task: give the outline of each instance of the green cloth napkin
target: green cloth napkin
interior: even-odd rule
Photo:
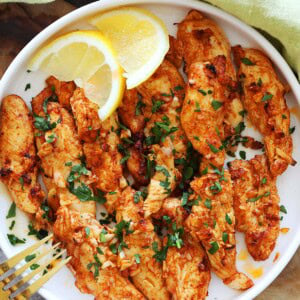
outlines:
[[[206,0],[205,2],[210,3],[226,11],[259,30],[267,37],[282,54],[290,65],[297,73],[300,80],[300,0]]]

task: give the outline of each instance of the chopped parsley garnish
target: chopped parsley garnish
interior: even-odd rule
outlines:
[[[243,117],[247,114],[247,110],[243,110],[239,112],[239,115]]]
[[[32,264],[30,267],[31,270],[34,270],[40,267],[40,265],[38,264]]]
[[[241,62],[246,65],[251,66],[255,65],[255,63],[254,63],[249,59],[245,57],[243,58],[241,58]]]
[[[287,119],[287,116],[284,114],[282,114],[282,119]]]
[[[31,84],[29,83],[27,83],[24,90],[26,91],[31,88]]]
[[[149,179],[151,178],[154,172],[155,165],[155,161],[150,159],[147,156],[146,171],[146,178]]]
[[[270,192],[265,192],[265,193],[256,197],[248,199],[246,202],[255,202],[264,197],[266,197],[270,195]]]
[[[195,108],[194,112],[201,112],[200,106],[198,102],[195,103],[196,109]]]
[[[51,209],[48,205],[47,201],[46,201],[41,204],[41,208],[44,212],[44,215],[43,213],[42,218],[47,220],[49,221],[53,221],[53,218],[51,216]]]
[[[234,129],[236,134],[241,134],[244,130],[246,127],[244,122],[240,122]]]
[[[104,253],[100,247],[97,247],[96,249],[99,254],[101,255],[105,254]]]
[[[294,126],[290,128],[289,129],[289,134],[293,134],[295,130],[295,126]]]
[[[134,203],[139,203],[142,196],[142,192],[141,191],[137,191],[137,193],[136,191],[133,197],[134,197]]]
[[[89,227],[85,227],[85,231],[86,237],[89,237],[90,233],[90,228]]]
[[[130,157],[130,154],[127,154],[127,155],[121,158],[120,160],[120,164],[124,164]]]
[[[157,100],[154,98],[152,98],[152,110],[151,108],[152,113],[154,113],[158,111],[163,104],[165,102],[158,100]]]
[[[263,185],[267,183],[267,178],[265,177],[263,177],[261,181],[262,186]]]
[[[17,244],[24,244],[26,240],[27,239],[21,239],[16,236],[13,234],[7,234],[8,239],[11,244],[11,245],[15,246]]]
[[[70,161],[68,162],[67,163],[66,161],[65,166],[72,166],[72,162]]]
[[[90,131],[94,129],[93,128],[92,126],[88,126],[88,130]]]
[[[198,89],[198,90],[202,95],[206,96],[208,94],[202,89]]]
[[[116,191],[112,191],[107,194],[112,195],[113,195],[117,193]]]
[[[213,108],[215,111],[219,109],[223,104],[222,102],[216,100],[212,100],[211,104]]]
[[[222,239],[225,244],[228,240],[228,233],[224,232],[223,231],[222,238]]]
[[[165,215],[161,218],[168,224],[172,223],[171,222],[171,218],[169,216]]]
[[[164,166],[156,165],[155,168],[156,171],[163,173],[166,177],[170,177],[170,173],[169,172]]]
[[[200,141],[200,138],[197,136],[193,136],[193,137],[195,140]]]
[[[215,147],[215,146],[211,144],[207,141],[206,142],[208,145],[211,151],[216,154],[217,153],[221,150]]]
[[[31,223],[29,223],[28,226],[28,235],[32,235],[36,236],[39,240],[41,240],[47,236],[48,236],[48,231],[44,230],[45,229],[40,229],[39,231],[35,229]]]
[[[46,140],[47,143],[53,143],[53,141],[56,140],[54,139],[58,137],[54,134],[52,134],[48,136]]]
[[[280,212],[285,213],[283,214],[287,214],[287,210],[284,205],[280,205]]]
[[[214,254],[219,250],[219,246],[217,242],[215,240],[214,242],[210,242],[211,248],[209,249],[208,250],[209,253],[213,255]]]
[[[208,174],[208,167],[205,168],[205,169],[201,171],[201,175],[205,175]]]
[[[140,256],[141,258],[140,254],[134,254],[135,262],[138,264],[140,264],[141,260],[140,262]]]
[[[9,230],[12,230],[14,227],[16,223],[16,222],[17,221],[13,220],[10,225],[9,228]]]
[[[240,151],[239,154],[241,158],[241,159],[245,160],[246,158],[246,152],[244,151]]]
[[[209,209],[212,209],[211,200],[207,198],[204,203],[205,207]]]
[[[257,84],[257,85],[261,87],[262,85],[262,80],[263,79],[259,78]]]
[[[16,204],[13,202],[10,207],[7,214],[6,219],[12,218],[16,216]]]
[[[46,118],[44,118],[35,114],[34,115],[34,125],[36,129],[43,131],[47,131],[53,129],[57,126],[57,122],[50,123],[50,118],[49,114]]]
[[[176,91],[183,90],[183,87],[180,85],[178,85],[174,87],[175,92]]]
[[[187,192],[183,192],[183,194],[181,200],[181,206],[185,206],[187,204],[189,196],[189,193]]]
[[[213,184],[215,185],[210,186],[210,190],[211,190],[213,194],[216,194],[222,191],[222,187],[219,181],[217,181]]]
[[[25,262],[29,262],[35,258],[36,258],[36,254],[32,254],[25,257]]]
[[[138,99],[139,99],[136,105],[135,111],[135,115],[137,116],[141,115],[142,111],[141,113],[142,108],[146,106],[147,105],[143,102],[142,101],[143,97],[138,93]]]
[[[171,192],[169,178],[170,177],[166,177],[165,181],[160,181],[160,186],[162,186],[165,190],[165,194],[170,194]]]
[[[106,241],[106,237],[107,231],[104,229],[103,228],[100,234],[100,242],[105,243]]]
[[[273,95],[269,93],[265,93],[261,101],[264,102],[265,102],[273,98]]]
[[[94,278],[97,278],[99,275],[99,269],[102,265],[102,264],[99,259],[97,255],[98,254],[94,254],[94,262],[92,262],[87,265],[87,269],[90,270],[91,270],[93,266],[94,270]]]
[[[207,92],[208,94],[212,94],[212,90],[208,90]]]
[[[226,213],[225,219],[228,224],[231,225],[232,223],[232,221],[228,214]]]

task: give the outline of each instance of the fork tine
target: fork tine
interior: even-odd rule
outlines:
[[[38,248],[43,244],[47,242],[48,240],[52,239],[53,235],[54,234],[51,234],[46,237],[28,248],[27,248],[13,257],[4,262],[0,264],[0,269],[6,270],[6,271],[12,268],[16,265],[23,259],[28,255],[33,253],[32,252]]]
[[[20,277],[20,279],[16,281],[16,277],[17,277],[20,275],[32,265],[43,257],[50,253],[50,252],[54,250],[59,246],[60,242],[59,242],[46,251],[45,251],[37,256],[33,259],[18,269],[13,273],[10,275],[14,275],[11,277],[11,276],[7,279],[13,279],[11,280],[6,280],[6,284],[3,290],[6,290],[10,288],[22,279]],[[5,279],[6,277],[2,278]]]
[[[23,285],[27,283],[30,280],[37,274],[47,267],[47,265],[54,261],[60,256],[66,252],[66,250],[61,251],[63,252],[58,253],[52,258],[43,264],[41,265],[37,268],[28,274],[27,275],[16,282],[14,284],[15,286],[16,284],[18,288],[20,288],[22,284]],[[22,281],[21,282],[21,283],[18,282]],[[4,289],[5,290],[6,286]]]
[[[23,291],[21,295],[32,295],[42,286],[56,273],[65,265],[70,261],[72,257],[69,257],[65,259],[60,261],[56,266],[47,273],[38,279],[27,288]],[[15,293],[11,294],[9,298],[12,299],[17,295],[20,293],[18,292],[13,292]]]

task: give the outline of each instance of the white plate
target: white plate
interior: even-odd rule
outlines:
[[[197,9],[205,13],[216,21],[225,31],[232,45],[239,44],[248,47],[255,47],[264,50],[273,61],[280,72],[280,77],[291,86],[291,93],[287,94],[287,99],[289,107],[299,108],[300,92],[300,87],[292,71],[280,55],[269,42],[256,31],[235,18],[216,8],[198,1],[186,0],[166,0],[156,1],[146,0],[142,1],[126,0],[103,0],[78,9],[55,22],[40,33],[22,50],[7,70],[0,82],[0,99],[9,94],[14,93],[21,96],[29,104],[32,97],[44,88],[45,73],[26,73],[26,64],[34,51],[49,38],[71,29],[90,28],[83,19],[103,10],[127,4],[148,8],[163,20],[169,29],[170,34],[175,35],[177,27],[173,24],[183,19],[190,9]],[[276,247],[268,260],[258,263],[249,258],[245,261],[237,260],[238,269],[244,272],[245,265],[263,268],[263,275],[254,280],[255,286],[244,292],[239,292],[229,288],[213,275],[209,290],[209,295],[207,299],[221,300],[238,299],[252,299],[268,286],[283,269],[297,249],[300,241],[300,203],[299,199],[300,191],[299,177],[300,173],[300,164],[289,168],[278,180],[278,186],[282,204],[287,208],[288,214],[284,216],[281,226],[291,228],[287,234],[279,236]],[[5,188],[1,184],[0,189],[0,239],[0,244],[6,255],[11,256],[35,241],[27,237],[27,219],[21,211],[17,212],[17,222],[15,234],[21,237],[26,237],[27,241],[26,245],[12,247],[6,237],[8,221],[4,221],[11,202]],[[93,298],[92,296],[81,294],[74,285],[74,279],[69,270],[65,267],[40,290],[40,294],[49,300],[60,299],[84,300]],[[300,141],[299,132],[300,120],[292,114],[292,125],[297,127],[294,136],[294,158],[300,162]],[[245,247],[243,235],[237,233],[237,246],[238,252]],[[273,262],[276,252],[280,253],[279,260]],[[27,83],[31,83],[31,89],[23,91]]]

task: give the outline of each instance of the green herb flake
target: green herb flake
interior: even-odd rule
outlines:
[[[176,91],[183,90],[184,88],[180,85],[178,85],[174,87],[175,92]]]
[[[261,181],[262,186],[263,185],[267,183],[267,178],[265,177],[263,177]]]
[[[104,253],[100,247],[98,247],[96,248],[97,252],[101,255],[104,255]]]
[[[195,108],[194,112],[201,112],[200,106],[198,102],[195,103],[196,109]]]
[[[225,244],[228,240],[228,233],[224,232],[222,234],[222,239]]]
[[[255,63],[254,63],[249,59],[245,57],[243,58],[241,58],[241,62],[246,65],[251,66],[255,65]]]
[[[221,102],[216,100],[212,100],[211,104],[214,110],[216,111],[224,104]]]
[[[16,216],[16,204],[13,202],[10,206],[10,207],[7,214],[6,219],[12,218]]]
[[[36,259],[36,254],[32,254],[25,257],[25,262],[28,262],[34,259],[35,257]]]
[[[24,90],[26,91],[31,88],[31,84],[29,83],[27,83]]]
[[[38,264],[32,264],[30,267],[31,270],[35,270],[41,266]]]
[[[257,85],[261,87],[262,85],[262,80],[263,79],[259,78],[257,84]]]
[[[138,264],[140,264],[141,261],[140,260],[141,257],[140,254],[134,254],[135,262]]]
[[[295,126],[294,126],[290,128],[289,129],[289,133],[290,135],[294,133],[295,129]]]
[[[212,248],[208,249],[208,252],[212,255],[216,253],[219,249],[219,246],[217,242],[215,240],[214,242],[210,242],[211,247]]]
[[[24,244],[26,240],[27,239],[23,239],[23,240],[19,238],[13,234],[7,234],[7,237],[9,241],[11,244],[11,245],[15,246],[17,244]]]
[[[206,142],[212,152],[216,154],[217,153],[221,150],[215,147],[215,146],[211,144],[207,141]]]
[[[229,215],[226,213],[225,219],[228,224],[231,225],[232,225],[232,221]]]
[[[264,102],[265,102],[273,98],[273,95],[269,93],[265,93],[261,101]]]
[[[85,227],[84,231],[85,230],[86,237],[89,237],[90,233],[90,228],[89,227]]]
[[[116,191],[112,191],[107,194],[112,195],[117,194],[117,192]]]
[[[134,203],[139,203],[142,196],[142,192],[141,191],[137,191],[137,193],[136,191],[133,197],[134,197]]]
[[[16,223],[16,222],[17,221],[13,220],[10,225],[9,228],[9,230],[12,230],[14,227]]]
[[[181,206],[185,206],[186,205],[188,201],[189,193],[187,192],[183,192],[183,194],[181,200]]]
[[[195,140],[200,141],[200,138],[197,136],[193,136],[193,137]]]
[[[263,194],[256,197],[251,198],[246,201],[247,202],[255,202],[259,200],[264,197],[266,197],[270,195],[270,192],[267,192]]]
[[[213,184],[215,185],[210,186],[210,190],[211,190],[213,194],[216,194],[222,191],[222,187],[219,181],[217,181]]]
[[[246,113],[247,115],[247,110],[243,110],[239,112],[239,115],[243,117],[245,117]]]
[[[141,101],[143,100],[139,100],[136,105],[135,111],[135,115],[137,116],[141,115],[142,111],[142,108],[146,106],[147,105],[143,102]]]
[[[207,94],[203,89],[198,89],[199,92],[204,96],[208,95]]]
[[[287,119],[287,116],[284,114],[282,114],[282,119]]]
[[[201,175],[205,175],[208,174],[208,167],[205,168],[205,169],[201,171]]]
[[[100,242],[105,243],[106,241],[106,237],[107,231],[104,229],[103,228],[100,234]]]
[[[287,214],[287,210],[284,205],[280,205],[280,212],[285,213],[283,214]]]
[[[236,134],[240,134],[244,131],[246,127],[244,122],[240,122],[234,129]]]
[[[239,151],[239,156],[240,154],[241,159],[245,160],[246,158],[246,152],[244,151]]]
[[[213,209],[212,208],[211,200],[207,198],[204,203],[205,207],[209,209]]]

